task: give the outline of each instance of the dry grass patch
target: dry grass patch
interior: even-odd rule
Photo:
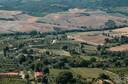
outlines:
[[[110,51],[127,51],[128,49],[128,44],[124,44],[122,45],[113,47],[108,49]]]
[[[128,33],[128,27],[126,27],[122,28],[113,30],[113,32],[122,33]]]

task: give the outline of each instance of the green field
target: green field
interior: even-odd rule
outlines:
[[[98,61],[102,61],[105,60],[101,57],[95,56],[80,56],[82,59],[87,60],[91,60],[89,59],[94,58]]]
[[[69,69],[62,69],[64,70],[56,69],[51,69],[50,71],[50,75],[54,76],[58,76],[60,72],[65,71],[70,71],[75,74],[78,75],[79,75],[83,78],[97,78],[99,75],[100,74],[104,73],[108,75],[112,78],[116,76],[118,76],[114,73],[106,70],[104,70],[97,68],[73,68]]]
[[[24,80],[20,79],[6,79],[8,78],[0,80],[0,84],[26,84]]]

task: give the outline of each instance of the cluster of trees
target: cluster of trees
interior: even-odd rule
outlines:
[[[105,39],[105,43],[114,43],[123,44],[128,43],[128,36],[122,35],[120,36],[116,36],[111,39],[107,38]],[[109,36],[111,35],[103,33],[103,35],[110,37]]]
[[[89,84],[94,81],[88,81],[85,79],[84,79],[80,76],[78,76],[69,71],[62,71],[64,72],[60,72],[56,79],[57,79],[56,82],[56,84]]]
[[[33,50],[32,49],[28,47],[30,49],[26,49],[28,45],[26,43],[26,48],[19,52],[21,55],[16,58],[17,62],[20,62],[17,64],[20,64],[26,66],[26,67],[29,66],[29,68],[34,69],[33,67],[34,67],[33,61],[36,60],[40,59],[42,61],[37,62],[37,67],[38,71],[42,66],[43,68],[43,63],[44,61],[52,67],[57,68],[61,68],[78,67],[102,67],[100,68],[107,67],[111,67],[113,66],[116,67],[116,63],[118,62],[110,62],[112,61],[108,60],[100,61],[95,58],[92,57],[90,60],[85,60],[80,58],[79,56],[82,54],[86,55],[90,53],[91,54],[93,53],[91,52],[87,53],[87,49],[86,46],[87,44],[76,42],[73,41],[68,39],[67,36],[68,35],[62,34],[60,35],[51,35],[47,36],[42,40],[36,44],[36,43],[31,42],[31,44],[35,45],[39,45],[41,44],[43,46],[39,47],[37,46],[36,48],[54,49],[58,49],[64,50],[70,53],[73,57],[69,58],[63,58],[63,56],[59,56],[59,57],[53,54],[48,51],[40,55],[38,52],[33,52]],[[106,51],[106,46],[102,46],[100,45],[98,46],[97,47],[97,51],[95,51],[95,55],[102,56],[106,55],[113,56],[117,56],[121,57],[125,56],[125,58],[128,54],[127,51],[121,52],[112,52]],[[121,36],[123,37],[118,38],[110,39],[111,41],[116,42],[116,41],[127,42],[127,37]],[[4,54],[6,57],[6,54],[8,51],[9,50],[8,47],[4,49]],[[19,44],[18,49],[22,49],[24,45],[23,44]],[[35,35],[38,33],[35,31],[33,31],[32,34]],[[122,66],[127,66],[127,63],[126,63],[120,66],[124,67]],[[55,39],[57,42],[52,43]],[[35,55],[39,55],[35,58],[34,60]],[[112,63],[112,66],[107,66],[110,64],[111,64]],[[124,61],[124,59],[121,59],[121,61]]]
[[[109,41],[112,43],[118,43],[123,44],[128,43],[128,37],[126,36],[123,36],[119,37],[115,37]]]
[[[107,20],[109,21],[105,22],[105,29],[112,28],[110,29],[116,28],[116,24],[115,21],[111,20]]]
[[[110,56],[115,56],[124,57],[122,56],[127,57],[128,55],[128,51],[127,50],[125,51],[106,51],[106,54]]]

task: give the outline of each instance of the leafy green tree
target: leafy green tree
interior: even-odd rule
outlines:
[[[44,67],[42,70],[43,73],[45,74],[49,74],[50,72],[50,71],[48,67]]]
[[[109,79],[111,78],[107,75],[103,73],[102,72],[99,76],[99,79]]]
[[[81,59],[80,64],[79,66],[84,67],[88,67],[90,63],[90,62],[86,60],[82,60]]]
[[[96,62],[98,60],[94,57],[93,56],[90,60],[90,62]]]
[[[9,47],[5,47],[3,50],[4,56],[7,56],[7,52],[9,52]]]
[[[67,83],[71,84],[73,79],[73,74],[72,73],[68,71],[63,71],[65,72],[61,72],[57,78],[57,84],[69,84]]]
[[[30,79],[30,77],[28,73],[25,75],[26,81],[27,79],[27,84],[31,84]]]

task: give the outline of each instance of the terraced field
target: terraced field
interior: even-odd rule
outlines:
[[[84,33],[78,34],[80,33],[72,35],[71,36],[70,38],[74,39],[76,41],[84,42],[85,43],[93,45],[103,45],[105,42],[106,37],[107,38],[111,38],[110,37],[104,36],[101,34],[96,33],[92,32],[87,32],[89,33]]]

